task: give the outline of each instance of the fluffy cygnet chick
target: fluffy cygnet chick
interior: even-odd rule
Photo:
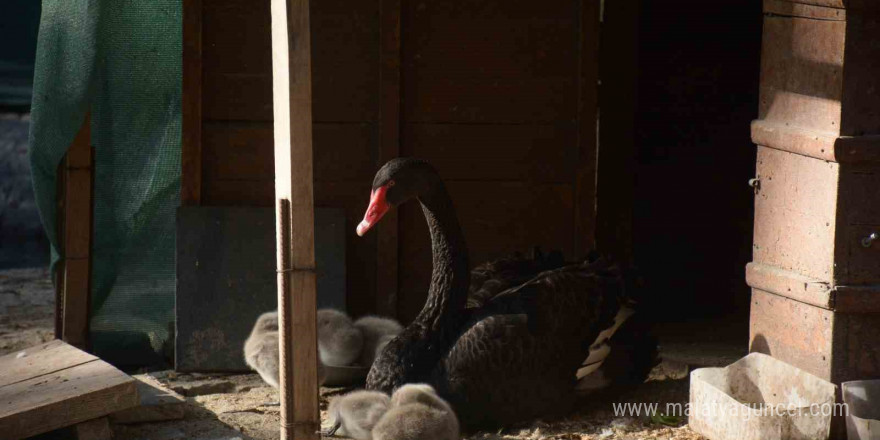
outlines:
[[[373,428],[373,439],[378,440],[458,440],[460,436],[460,429],[458,420],[454,412],[448,403],[437,395],[435,391],[429,384],[407,384],[395,391],[391,399],[391,407]]]
[[[383,393],[375,391],[358,390],[336,398],[331,401],[328,410],[329,419],[332,426],[321,434],[332,436],[337,434],[359,440],[372,440],[371,430],[387,411],[390,405],[390,397]]]
[[[244,350],[245,360],[248,366],[259,373],[264,381],[275,388],[279,388],[279,352],[278,315],[277,310],[260,315],[255,323],[251,333],[245,343]],[[323,364],[319,361],[317,366],[318,372],[318,381],[319,385],[324,382],[326,375]]]
[[[376,316],[364,316],[355,321],[354,325],[362,331],[364,338],[363,347],[359,361],[360,365],[370,367],[377,356],[388,342],[402,332],[403,326],[395,320]]]
[[[318,346],[320,359],[325,365],[336,366],[348,366],[355,362],[361,354],[364,338],[360,329],[354,326],[350,317],[344,312],[333,309],[319,309],[317,313],[317,326]]]
[[[279,365],[278,344],[278,316],[277,311],[263,313],[259,316],[244,346],[244,353],[246,364],[259,373],[263,380],[273,387],[278,388],[278,369]]]

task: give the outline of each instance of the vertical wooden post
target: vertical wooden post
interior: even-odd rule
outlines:
[[[202,0],[183,0],[183,11],[182,100],[181,107],[182,116],[181,177],[181,204],[185,206],[199,205],[201,200],[202,160],[201,156],[202,108]]]
[[[380,0],[380,55],[381,59],[380,80],[379,138],[379,166],[400,155],[400,28],[401,0]],[[398,269],[398,240],[399,226],[397,210],[391,210],[377,227],[377,296],[376,313],[386,316],[397,316]]]
[[[281,439],[311,440],[319,438],[317,432],[320,427],[318,400],[314,235],[310,43],[309,0],[271,0],[272,28],[275,174],[276,215],[278,227],[277,234],[279,324],[280,328],[279,359],[281,410]]]
[[[67,160],[65,156],[58,165],[56,169],[56,220],[55,229],[57,240],[56,244],[59,255],[65,255],[64,249],[65,243],[65,214],[67,186],[66,185],[66,178]],[[55,330],[54,335],[55,339],[63,339],[64,307],[64,297],[65,263],[63,258],[59,258],[54,269],[54,277],[53,281],[55,289]]]
[[[80,130],[68,150],[65,161],[64,174],[65,187],[64,192],[64,233],[60,238],[63,242],[64,261],[63,268],[63,300],[61,326],[61,335],[64,341],[80,348],[86,348],[88,344],[88,330],[90,287],[90,255],[92,231],[92,215],[93,151],[90,145],[90,119],[87,114]]]
[[[577,162],[574,180],[574,230],[573,247],[579,259],[585,258],[588,252],[595,247],[596,223],[597,131],[599,59],[599,0],[582,0],[581,5],[578,77],[579,100],[577,118]]]
[[[602,83],[599,89],[599,108],[600,116],[597,187],[597,210],[596,233],[597,248],[625,265],[633,260],[632,230],[635,183],[634,173],[635,157],[636,98],[638,90],[638,54],[639,2],[606,1],[604,5],[602,21],[599,54],[599,73]]]

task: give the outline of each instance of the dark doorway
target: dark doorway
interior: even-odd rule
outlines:
[[[599,177],[599,245],[634,263],[646,280],[646,304],[661,322],[713,320],[745,341],[748,324],[749,291],[744,278],[744,268],[751,258],[753,194],[747,183],[755,168],[755,150],[750,139],[750,122],[757,117],[762,14],[760,1],[721,0],[714,2],[680,0],[669,2],[642,1],[620,6],[607,2],[602,37],[602,75]]]

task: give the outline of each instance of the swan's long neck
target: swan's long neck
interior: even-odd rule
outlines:
[[[433,332],[447,336],[447,332],[457,330],[457,324],[466,303],[469,282],[468,253],[464,238],[451,200],[442,182],[438,179],[429,192],[419,198],[431,235],[433,261],[433,270],[427,300],[416,321],[420,322]]]
[[[375,361],[367,378],[366,388],[390,393],[403,384],[412,383],[430,382],[439,362],[461,331],[469,281],[467,250],[461,230],[451,201],[438,175],[430,189],[418,197],[431,233],[433,260],[433,272],[426,302],[416,319],[396,338],[390,342]]]

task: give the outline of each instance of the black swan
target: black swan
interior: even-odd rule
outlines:
[[[481,307],[485,302],[506,289],[517,286],[527,281],[544,271],[561,267],[566,264],[560,251],[554,251],[546,256],[541,252],[540,248],[535,246],[530,257],[518,253],[481,264],[471,270],[470,275],[470,284],[468,292],[467,308]]]
[[[433,270],[427,300],[419,315],[398,337],[389,342],[374,362],[367,378],[366,388],[389,393],[408,383],[429,383],[452,405],[466,429],[491,428],[569,411],[576,400],[578,374],[593,349],[601,345],[616,317],[626,303],[621,272],[602,258],[541,272],[510,287],[492,289],[491,294],[472,299],[472,307],[467,307],[470,278],[467,247],[451,200],[439,175],[429,163],[419,159],[399,158],[388,162],[376,174],[367,211],[356,232],[363,236],[391,208],[414,198],[420,202],[430,231],[433,257]],[[636,356],[620,360],[629,364],[624,376],[609,374],[611,379],[626,383],[642,383],[656,360],[656,342],[640,331],[635,338]],[[614,337],[608,342],[614,351]]]

